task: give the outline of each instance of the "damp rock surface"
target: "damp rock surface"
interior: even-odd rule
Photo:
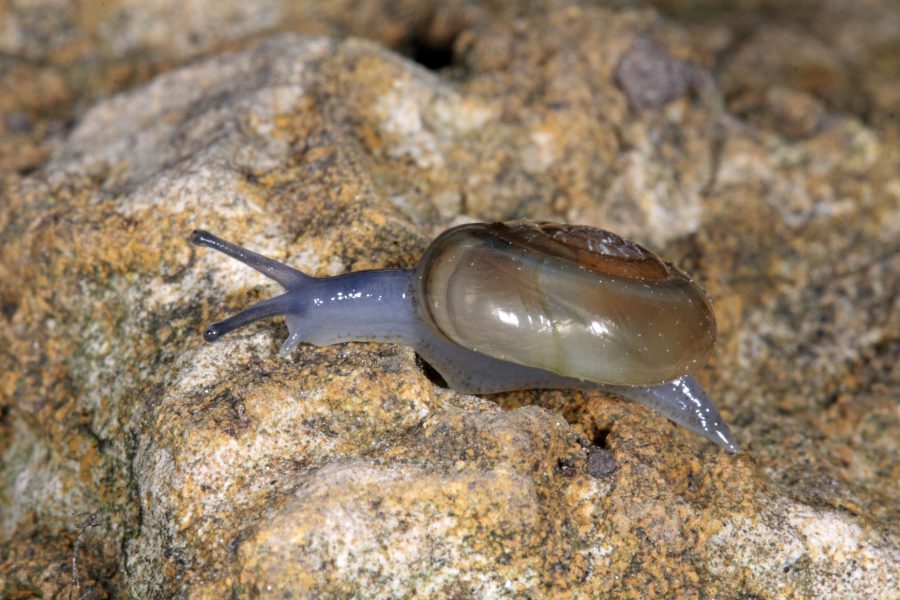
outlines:
[[[93,69],[109,86],[90,93],[68,86],[65,47],[37,42],[45,25],[21,11],[0,42],[23,57],[51,52],[41,68],[55,70],[69,122],[61,129],[26,95],[0,100],[7,136],[0,146],[0,340],[0,589],[4,596],[191,597],[375,596],[860,597],[898,588],[898,340],[900,336],[900,186],[897,129],[856,115],[845,105],[785,78],[770,89],[748,75],[743,86],[759,92],[750,112],[706,68],[715,50],[647,6],[584,7],[574,3],[512,3],[495,13],[460,1],[432,13],[416,2],[403,3],[431,19],[405,21],[375,2],[367,4],[372,41],[345,36],[364,27],[344,13],[298,8],[277,26],[263,9],[222,8],[222,28],[181,24],[113,3],[127,27],[90,29],[109,43],[76,45]],[[408,348],[373,343],[299,348],[288,361],[275,356],[287,330],[279,319],[256,323],[208,345],[202,341],[203,326],[280,290],[234,260],[186,244],[191,229],[202,228],[318,276],[363,269],[411,267],[436,232],[466,219],[501,220],[525,216],[602,226],[645,244],[690,272],[709,292],[719,321],[720,342],[701,379],[747,452],[730,456],[639,406],[602,394],[526,391],[475,398],[434,385]],[[139,32],[154,66],[146,72],[124,49]],[[126,65],[140,84],[115,83],[114,66]],[[14,161],[4,143],[30,139]],[[742,77],[747,59],[736,58],[726,77]]]

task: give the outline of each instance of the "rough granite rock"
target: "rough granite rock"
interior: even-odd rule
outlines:
[[[453,38],[452,64],[438,75],[371,41],[286,34],[244,44],[274,26],[262,10],[221,9],[237,48],[158,75],[145,85],[101,101],[54,142],[23,163],[3,163],[4,206],[0,214],[0,591],[8,597],[342,596],[821,597],[887,597],[900,586],[898,358],[900,351],[900,155],[895,128],[875,126],[786,81],[764,91],[752,119],[726,102],[686,32],[644,7],[528,3],[494,11],[451,2],[422,34],[408,25],[421,3],[411,2],[402,19],[376,3],[355,16],[396,48],[405,40]],[[607,395],[532,391],[469,398],[434,385],[409,348],[371,344],[301,347],[288,362],[275,356],[287,330],[279,320],[256,323],[213,344],[202,343],[202,326],[276,291],[275,285],[231,260],[187,245],[187,232],[199,226],[319,276],[375,267],[411,267],[433,234],[462,219],[506,219],[520,216],[586,222],[641,240],[695,274],[713,297],[721,342],[701,378],[748,452],[729,456],[641,407]],[[149,13],[114,5],[133,27],[126,30],[158,38],[158,54],[129,62],[115,44],[107,51],[134,70],[150,57],[156,71],[192,56],[190,31],[217,31],[214,23],[149,18],[165,4],[150,4]],[[334,31],[334,22],[355,22],[338,8],[328,15],[295,12],[297,29]],[[201,55],[221,43],[198,37]]]
[[[810,98],[823,102],[836,111],[855,114],[880,128],[890,127],[896,130],[900,96],[900,5],[892,0],[862,0],[849,3],[842,0],[800,0],[788,3],[769,0],[746,0],[724,3],[714,0],[650,0],[652,4],[678,20],[689,30],[692,44],[705,62],[721,74],[720,83],[732,111],[744,118],[791,135],[788,126],[795,117],[803,119],[806,115],[784,115],[782,102],[773,101],[771,94],[788,94],[803,98],[792,105],[807,105]]]

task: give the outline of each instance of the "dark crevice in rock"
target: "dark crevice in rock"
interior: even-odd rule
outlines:
[[[11,291],[0,292],[0,313],[8,320],[12,319],[18,309],[20,300],[18,296],[14,295]]]
[[[611,431],[611,428],[599,428],[596,429],[592,438],[592,442],[595,447],[602,449],[607,449],[607,438]]]
[[[26,177],[34,172],[41,166],[36,164],[31,164],[23,167],[17,170],[16,173],[21,177]]]
[[[419,35],[414,33],[398,50],[403,54],[428,69],[434,71],[438,71],[455,65],[455,60],[453,48],[456,39],[456,35],[439,40]]]

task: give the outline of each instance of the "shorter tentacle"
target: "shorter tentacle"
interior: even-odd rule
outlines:
[[[303,340],[301,329],[304,320],[300,316],[288,314],[285,318],[288,328],[289,334],[287,338],[283,343],[279,351],[280,358],[288,358],[293,351]]]
[[[286,314],[291,307],[289,298],[290,292],[279,296],[261,301],[234,315],[222,321],[211,324],[204,333],[204,338],[207,342],[211,342],[228,333],[246,324],[265,318]]]

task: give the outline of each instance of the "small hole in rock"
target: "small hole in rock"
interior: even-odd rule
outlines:
[[[407,43],[403,53],[416,62],[431,70],[439,70],[454,65],[453,47],[455,36],[442,40],[429,39],[415,34]]]
[[[38,165],[25,165],[17,170],[17,174],[22,177],[26,177],[33,173],[38,169]]]
[[[593,445],[599,448],[607,449],[607,440],[609,433],[610,435],[611,430],[607,428],[599,428],[595,430],[592,440]]]
[[[8,320],[12,318],[18,309],[19,303],[18,298],[9,293],[0,293],[0,313]]]

